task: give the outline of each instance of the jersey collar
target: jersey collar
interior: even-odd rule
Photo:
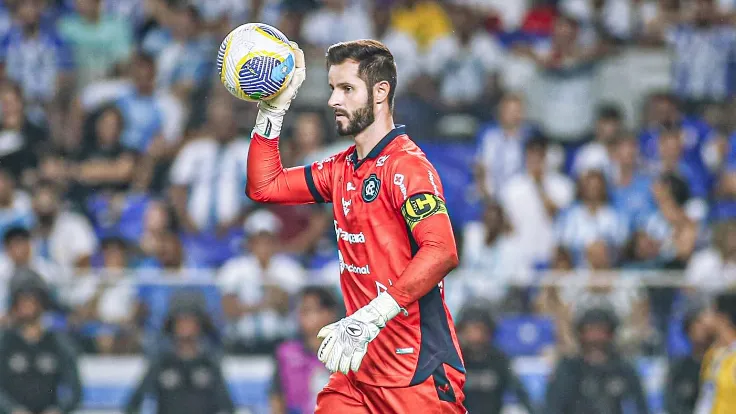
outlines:
[[[359,168],[363,163],[365,161],[369,159],[373,159],[377,158],[386,147],[397,137],[405,134],[405,125],[395,125],[397,126],[393,129],[385,136],[379,142],[367,155],[364,159],[360,160],[358,159],[357,148],[354,149],[351,156],[353,163],[355,169]]]

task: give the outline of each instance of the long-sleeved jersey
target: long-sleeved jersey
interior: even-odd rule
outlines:
[[[339,252],[341,288],[349,315],[366,305],[382,291],[387,291],[407,311],[393,318],[370,345],[355,379],[366,384],[385,387],[404,387],[419,384],[426,380],[437,367],[445,363],[464,373],[460,351],[451,316],[444,302],[442,279],[457,263],[456,246],[445,204],[441,182],[436,171],[424,154],[406,134],[401,125],[386,135],[361,161],[353,145],[343,152],[311,165],[286,169],[282,167],[278,151],[278,140],[268,140],[254,133],[249,152],[247,184],[247,194],[256,201],[292,204],[333,202],[334,222]]]

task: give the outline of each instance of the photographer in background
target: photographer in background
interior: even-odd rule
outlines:
[[[592,308],[582,313],[576,324],[581,351],[579,355],[561,360],[554,370],[547,387],[546,406],[545,414],[630,413],[645,414],[649,412],[643,389],[636,371],[618,352],[614,344],[618,323],[618,319],[612,311],[606,308]]]
[[[467,375],[464,391],[466,396],[465,405],[469,411],[475,414],[499,414],[503,412],[505,394],[512,393],[516,396],[520,404],[530,414],[535,412],[527,392],[515,374],[511,365],[511,360],[499,349],[492,343],[496,325],[490,309],[491,304],[483,301],[469,304],[461,311],[458,321],[458,335],[464,357]]]

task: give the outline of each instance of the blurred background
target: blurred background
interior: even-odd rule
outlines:
[[[48,327],[68,333],[79,353],[86,411],[115,412],[141,373],[144,358],[158,348],[162,322],[172,291],[184,286],[202,291],[220,334],[225,369],[236,404],[247,412],[270,412],[270,401],[280,395],[273,381],[275,346],[285,339],[313,335],[300,293],[307,286],[323,286],[339,299],[339,270],[331,206],[261,206],[244,196],[247,152],[256,106],[231,99],[215,74],[215,56],[221,39],[234,27],[250,20],[273,24],[306,51],[308,76],[286,120],[281,146],[284,165],[316,162],[347,147],[351,142],[336,136],[327,102],[325,49],[335,42],[370,37],[384,42],[395,54],[399,79],[395,116],[440,172],[461,255],[461,266],[446,279],[446,299],[454,315],[480,300],[493,318],[493,345],[507,355],[534,405],[544,406],[547,377],[560,357],[578,352],[579,316],[591,309],[607,308],[619,321],[612,342],[636,365],[652,412],[664,412],[666,384],[672,361],[699,352],[688,337],[687,311],[736,283],[736,65],[736,0],[4,0],[0,2],[0,176],[0,298],[8,299],[7,281],[18,268],[31,267],[45,279],[64,308],[46,315]],[[303,381],[318,391],[326,379],[322,372]],[[489,391],[495,382],[476,378],[467,385]]]

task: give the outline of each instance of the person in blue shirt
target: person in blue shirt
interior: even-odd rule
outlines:
[[[12,176],[4,169],[0,168],[0,239],[4,235],[5,231],[13,227],[19,227],[29,229],[33,227],[35,221],[30,196],[26,193],[16,189],[16,183]]]
[[[124,146],[138,152],[145,152],[153,140],[162,133],[164,121],[164,114],[155,95],[155,87],[156,65],[153,57],[146,54],[137,54],[131,64],[131,74],[134,85],[133,91],[120,98],[117,102],[124,119],[125,125],[121,141]]]
[[[704,169],[693,163],[688,161],[686,150],[687,131],[681,127],[673,126],[673,127],[665,129],[660,133],[658,140],[658,149],[659,161],[655,171],[661,174],[671,173],[679,175],[687,182],[691,196],[703,199],[707,198],[709,194],[710,181]]]
[[[622,133],[615,141],[613,152],[613,160],[612,177],[610,177],[610,190],[612,204],[616,210],[630,218],[631,225],[635,226],[656,207],[650,191],[652,183],[652,178],[642,167],[640,163],[638,144],[635,137],[629,133]]]
[[[45,8],[43,0],[24,0],[19,2],[15,13],[16,23],[0,43],[0,61],[3,65],[6,76],[20,84],[23,90],[26,100],[32,108],[43,113],[46,108],[58,96],[64,96],[72,80],[71,76],[74,63],[71,51],[59,36],[53,26],[44,24],[42,18]]]
[[[679,100],[673,95],[668,93],[658,93],[650,97],[646,110],[646,123],[639,135],[640,152],[647,165],[655,165],[661,157],[659,143],[660,138],[664,131],[679,129],[681,134],[682,142],[682,160],[697,175],[707,177],[707,169],[702,159],[702,150],[704,142],[708,140],[712,133],[712,128],[705,122],[700,119],[686,116],[681,112]]]

